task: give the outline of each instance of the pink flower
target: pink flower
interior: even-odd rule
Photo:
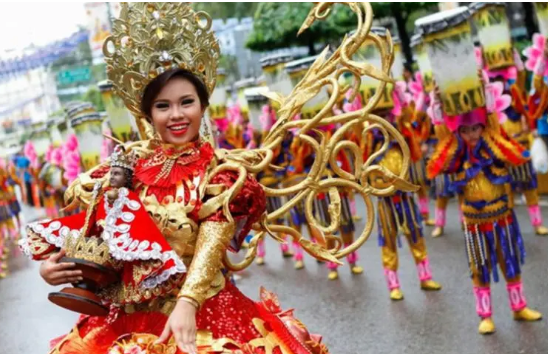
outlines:
[[[474,48],[475,53],[476,61],[479,67],[482,68],[484,67],[483,61],[482,48],[480,47],[474,47]]]
[[[67,138],[67,140],[63,146],[62,145],[61,151],[63,159],[62,166],[65,171],[64,176],[69,182],[69,183],[76,179],[81,172],[81,163],[80,156],[78,148],[78,141],[76,136],[73,134]]]
[[[414,80],[409,82],[408,85],[408,89],[411,94],[412,94],[413,98],[413,99],[418,95],[424,92],[424,87],[422,78],[422,74],[420,72],[416,72],[414,76]]]
[[[239,105],[235,104],[228,108],[227,113],[227,118],[230,124],[237,126],[239,126],[243,124],[243,117],[241,113],[241,109]]]
[[[49,163],[51,163],[52,155],[52,153],[54,149],[53,145],[50,145],[47,150],[45,154],[45,161]]]
[[[511,96],[507,94],[503,94],[504,88],[502,82],[495,82],[487,85],[486,88],[486,107],[489,112],[498,114],[499,122],[502,123],[507,120],[507,116],[504,111],[510,106],[512,101]]]
[[[525,68],[530,71],[534,71],[537,64],[543,57],[545,44],[545,38],[541,34],[537,33],[533,35],[532,42],[532,46],[526,48],[523,53],[527,59],[525,63]],[[548,75],[548,65],[544,74],[544,75]]]
[[[264,105],[262,108],[262,113],[260,116],[260,121],[263,131],[269,131],[272,127],[276,121],[276,113],[273,108],[272,109],[270,105]]]
[[[225,132],[228,127],[229,123],[227,118],[222,118],[220,119],[215,119],[214,122],[218,129],[221,133]]]
[[[352,94],[352,89],[351,89],[347,91],[346,96],[346,103],[343,104],[343,111],[349,113],[347,112],[352,112],[360,110],[363,108],[362,102],[360,96],[361,95],[356,95],[353,102],[349,102],[350,98]]]
[[[411,95],[406,92],[406,83],[403,81],[396,81],[392,94],[393,99],[394,103],[394,107],[391,112],[395,116],[400,116],[403,108],[409,104],[411,100]]]
[[[27,141],[25,144],[24,149],[24,154],[30,161],[31,166],[35,168],[38,168],[38,157],[35,150],[33,143],[31,141]]]
[[[63,156],[62,149],[60,148],[54,148],[51,155],[51,163],[55,165],[60,167],[62,164],[63,160]]]

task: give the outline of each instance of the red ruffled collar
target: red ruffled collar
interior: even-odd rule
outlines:
[[[176,146],[162,143],[158,144],[151,156],[138,161],[135,170],[135,177],[137,181],[148,187],[147,195],[155,195],[159,202],[169,196],[175,196],[177,184],[184,181],[190,181],[197,176],[204,176],[207,168],[214,156],[214,148],[207,142],[198,140],[189,143],[183,146]]]

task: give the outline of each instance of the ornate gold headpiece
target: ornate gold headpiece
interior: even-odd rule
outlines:
[[[126,152],[123,145],[119,145],[115,147],[114,151],[111,155],[111,159],[110,163],[111,167],[119,167],[127,169],[133,171],[136,162],[136,158],[133,152],[134,151]]]
[[[211,29],[211,19],[206,12],[194,12],[188,3],[159,2],[157,3],[122,3],[119,19],[114,20],[113,34],[104,41],[103,50],[107,67],[108,78],[113,82],[115,91],[123,100],[130,111],[138,117],[145,117],[139,108],[145,87],[156,77],[166,71],[175,68],[187,69],[202,80],[211,94],[215,86],[220,49],[218,42]]]

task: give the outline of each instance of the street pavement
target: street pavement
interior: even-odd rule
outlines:
[[[332,353],[548,353],[547,322],[525,323],[513,321],[504,282],[493,286],[493,311],[497,332],[489,337],[477,334],[478,319],[476,313],[456,204],[452,202],[448,210],[448,223],[445,237],[435,239],[429,237],[432,228],[425,228],[433,275],[444,286],[440,292],[424,292],[420,290],[418,278],[408,247],[404,241],[400,253],[400,280],[405,299],[398,302],[390,301],[385,283],[375,231],[360,251],[360,264],[366,269],[363,275],[351,276],[346,265],[340,268],[340,280],[328,281],[326,268],[307,256],[305,270],[295,271],[291,260],[282,258],[275,241],[268,240],[265,266],[253,266],[243,272],[237,284],[247,296],[257,300],[260,285],[278,294],[283,309],[295,308],[295,315],[306,324],[311,332],[320,334]],[[46,353],[50,339],[69,332],[78,316],[49,303],[46,293],[60,289],[48,286],[38,277],[38,263],[27,261],[23,255],[10,260],[11,274],[0,282],[0,353]],[[521,225],[527,251],[526,263],[523,269],[524,284],[529,306],[538,309],[548,317],[548,304],[545,299],[548,294],[548,237],[535,236],[529,222],[526,206],[517,206],[516,211]],[[25,214],[29,220],[36,218],[36,211],[25,210]],[[358,210],[364,215],[364,204],[358,201]],[[548,221],[548,207],[543,207],[543,217]],[[356,224],[358,229],[363,228],[364,220]]]

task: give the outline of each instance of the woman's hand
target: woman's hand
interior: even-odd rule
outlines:
[[[40,265],[40,276],[50,285],[54,286],[71,283],[76,283],[82,280],[82,271],[78,270],[74,270],[76,264],[72,263],[65,263],[59,262],[62,257],[65,256],[65,250],[61,250],[61,251],[52,255]]]
[[[173,334],[176,344],[181,351],[191,354],[197,354],[196,337],[196,307],[188,301],[183,300],[179,300],[176,305],[175,309],[171,313],[162,333],[156,343],[166,343],[169,339],[170,335]]]

